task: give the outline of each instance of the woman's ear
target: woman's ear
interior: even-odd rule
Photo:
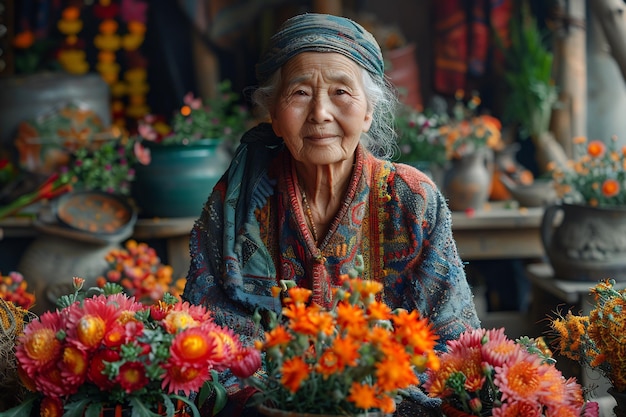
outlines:
[[[370,110],[366,113],[364,120],[363,129],[361,130],[365,133],[367,133],[369,130],[371,126],[373,117],[373,112],[374,111]]]

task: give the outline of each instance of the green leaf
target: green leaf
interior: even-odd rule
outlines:
[[[227,394],[225,388],[220,383],[214,385],[214,388],[216,396],[215,404],[213,410],[213,414],[216,414],[224,408],[226,404],[228,399]]]
[[[101,405],[99,404],[89,404],[92,402],[88,399],[82,399],[78,401],[76,401],[66,404],[65,408],[65,412],[62,417],[83,417],[83,415],[86,417],[98,417]],[[95,407],[98,410],[94,410]]]
[[[33,407],[34,403],[38,396],[30,396],[30,397],[17,406],[5,411],[0,412],[0,417],[18,417],[29,416]]]
[[[176,399],[181,401],[186,404],[187,404],[189,410],[191,410],[193,417],[201,417],[197,407],[196,406],[190,399],[177,395],[173,395],[169,396],[173,399]]]

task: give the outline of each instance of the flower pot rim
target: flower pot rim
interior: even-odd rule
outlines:
[[[224,138],[203,138],[201,139],[195,139],[187,143],[179,143],[165,144],[160,142],[148,141],[143,141],[144,146],[152,149],[157,148],[189,148],[198,146],[217,145],[221,144],[224,140]]]
[[[583,209],[593,210],[606,211],[621,211],[626,212],[626,206],[594,206],[584,203],[575,203],[561,202],[557,202],[551,205],[566,207],[578,208]]]
[[[264,404],[257,404],[257,410],[263,414],[268,416],[279,417],[325,417],[336,416],[338,417],[343,416],[366,417],[370,416],[373,417],[382,417],[386,415],[379,411],[363,412],[355,415],[349,414],[327,414],[329,413],[321,414],[311,413],[292,411],[288,411],[273,407],[268,406]],[[266,413],[273,413],[271,414],[264,414]]]

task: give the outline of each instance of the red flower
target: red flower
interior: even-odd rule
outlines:
[[[120,356],[118,352],[108,349],[101,349],[93,354],[88,371],[88,379],[101,389],[104,391],[109,390],[116,384],[114,380],[109,379],[103,372],[105,368],[105,362],[115,362],[119,360]]]
[[[121,366],[117,380],[122,388],[127,394],[139,390],[148,384],[149,381],[146,375],[144,365],[140,362],[127,362]]]
[[[234,375],[241,378],[246,378],[252,376],[261,366],[261,359],[260,352],[256,349],[252,347],[246,347],[248,348],[241,349],[235,354],[234,359],[230,368],[233,374]]]

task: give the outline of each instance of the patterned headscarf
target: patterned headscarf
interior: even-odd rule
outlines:
[[[269,48],[257,66],[256,70],[258,81],[262,84],[277,70],[281,67],[290,59],[302,52],[334,52],[339,53],[351,59],[363,67],[373,75],[382,78],[384,71],[384,64],[381,50],[375,38],[359,24],[347,18],[324,14],[306,13],[289,18],[271,38]]]

